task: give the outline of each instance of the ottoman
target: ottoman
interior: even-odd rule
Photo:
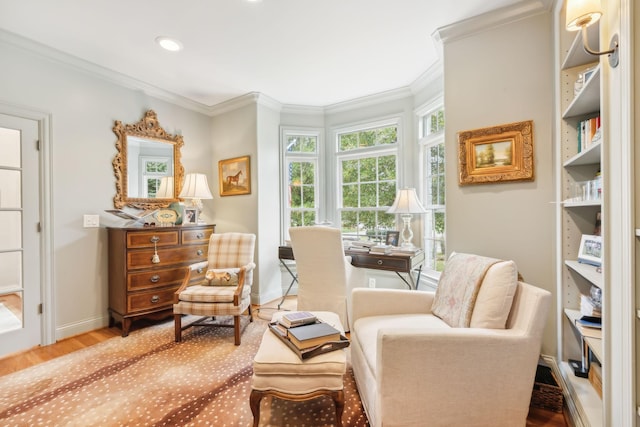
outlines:
[[[253,426],[258,427],[260,415],[260,402],[263,397],[269,395],[282,399],[301,401],[312,399],[324,395],[329,395],[335,402],[337,425],[341,425],[342,414],[344,407],[343,376],[346,371],[346,349],[341,349],[302,360],[277,337],[268,328],[264,334],[259,348],[254,358],[253,366],[252,389],[250,400],[250,405],[253,416]],[[331,312],[313,312],[319,319],[344,332],[338,315]],[[276,320],[284,313],[276,313],[272,320]]]

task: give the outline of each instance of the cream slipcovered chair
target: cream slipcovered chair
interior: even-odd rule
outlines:
[[[525,426],[538,362],[542,335],[551,299],[550,292],[519,281],[515,263],[467,254],[454,254],[447,262],[436,293],[431,292],[383,289],[354,289],[353,294],[353,321],[351,331],[351,360],[357,387],[372,427],[389,426],[467,426],[506,427]]]
[[[292,248],[296,264],[298,283],[297,309],[308,311],[330,311],[338,314],[346,332],[350,330],[349,314],[350,308],[350,295],[353,288],[365,285],[365,276],[362,270],[351,265],[351,258],[344,255],[344,249],[340,230],[322,226],[309,226],[307,227],[293,227],[289,229]]]
[[[229,315],[235,317],[233,322],[235,341],[235,346],[240,344],[240,329],[241,315],[247,311],[250,322],[252,321],[250,297],[255,265],[253,261],[256,236],[252,234],[238,233],[213,233],[210,239],[208,253],[208,261],[193,264],[187,268],[187,272],[181,286],[175,293],[173,307],[175,327],[175,341],[180,343],[182,336],[182,331],[192,326],[232,326],[206,321],[210,317],[214,320],[215,316]],[[189,284],[192,270],[206,269],[206,281],[201,283]],[[205,316],[189,324],[182,326],[182,317],[187,314]]]

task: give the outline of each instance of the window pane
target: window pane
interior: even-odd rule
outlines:
[[[382,156],[378,158],[378,180],[396,180],[396,155],[389,155],[387,156]]]
[[[313,163],[305,162],[300,164],[301,170],[301,175],[302,179],[301,182],[304,184],[315,184],[315,168]]]
[[[379,128],[378,139],[380,145],[393,144],[397,142],[397,129],[396,125],[391,127],[388,127],[380,129]]]
[[[358,185],[343,185],[342,187],[343,207],[359,207],[358,192]]]
[[[345,234],[357,234],[358,226],[358,217],[357,212],[347,211],[342,212],[341,218],[342,220],[342,232]]]
[[[377,185],[374,183],[371,184],[361,184],[360,189],[360,207],[377,207]]]
[[[299,152],[300,150],[300,146],[301,144],[299,138],[296,136],[290,136],[287,138],[287,142],[286,151],[289,152]]]
[[[290,207],[293,208],[301,208],[302,206],[302,187],[300,186],[291,186],[289,187],[290,195]]]
[[[303,186],[302,189],[303,206],[306,208],[315,208],[314,187],[312,186]]]
[[[343,183],[351,183],[358,182],[359,177],[358,170],[358,160],[346,160],[342,162],[342,179]]]
[[[10,250],[20,248],[22,247],[21,233],[22,227],[21,220],[22,222],[22,213],[19,211],[0,211],[0,221],[3,225],[0,229],[0,250]]]
[[[22,255],[21,251],[8,252],[0,253],[0,295],[7,292],[12,291],[18,288],[22,288],[22,273],[21,269],[22,263]]]
[[[368,131],[364,131],[359,134],[359,146],[360,148],[365,147],[371,147],[375,145],[376,141],[376,131],[374,130],[370,130]]]
[[[360,160],[360,181],[362,182],[375,181],[377,176],[376,158],[364,158]]]
[[[339,145],[340,151],[346,151],[358,148],[358,136],[355,132],[350,134],[344,134],[340,136],[340,143]]]
[[[21,208],[21,188],[20,184],[21,172],[16,170],[0,170],[0,208]]]
[[[315,212],[310,211],[306,211],[303,215],[304,221],[303,225],[313,225],[316,223],[316,219]]]
[[[302,213],[299,211],[291,211],[290,214],[290,226],[293,227],[301,226],[303,225],[302,220]]]
[[[347,151],[356,149],[367,148],[384,145],[397,144],[397,135],[398,129],[397,125],[392,125],[372,129],[340,134],[338,138],[339,140],[339,151]]]
[[[12,167],[17,168],[21,167],[20,132],[14,129],[0,128],[0,145],[1,143],[0,152],[3,154],[0,157],[0,167]]]
[[[379,183],[379,206],[390,207],[393,203],[395,199],[396,193],[396,186],[395,182],[383,183]]]
[[[302,144],[301,151],[304,152],[308,153],[312,153],[316,151],[317,142],[317,138],[315,137],[308,136],[302,138]]]

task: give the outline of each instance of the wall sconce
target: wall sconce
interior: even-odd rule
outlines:
[[[418,198],[414,188],[406,188],[399,191],[393,204],[387,211],[387,213],[396,214],[400,214],[404,222],[404,228],[402,232],[402,242],[401,246],[405,248],[413,248],[414,246],[412,242],[413,237],[413,233],[411,229],[411,224],[412,214],[426,213],[426,209],[423,207]]]
[[[185,178],[185,182],[179,197],[192,200],[192,204],[198,211],[198,218],[200,223],[200,216],[199,214],[202,209],[202,199],[214,199],[209,189],[206,175],[195,173],[193,174],[187,174]]]
[[[619,44],[618,33],[613,36],[610,43],[609,50],[598,52],[593,50],[588,46],[587,31],[588,26],[598,21],[602,15],[600,4],[600,0],[567,0],[566,15],[566,27],[568,31],[575,31],[582,30],[583,45],[586,52],[592,55],[598,56],[607,54],[609,57],[609,63],[612,68],[618,67],[619,59],[619,54],[618,50]]]

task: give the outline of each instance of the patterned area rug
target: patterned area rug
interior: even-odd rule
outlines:
[[[0,425],[36,426],[251,426],[253,420],[249,405],[253,358],[267,325],[266,321],[257,319],[244,330],[240,347],[233,344],[233,328],[200,328],[187,330],[181,343],[174,343],[172,321],[134,331],[126,338],[116,337],[79,351],[0,378]],[[262,400],[260,426],[303,426],[324,427],[335,426],[335,409],[330,398],[322,397],[306,402],[291,402],[267,397]],[[350,366],[345,376],[345,407],[343,426],[368,426]]]

